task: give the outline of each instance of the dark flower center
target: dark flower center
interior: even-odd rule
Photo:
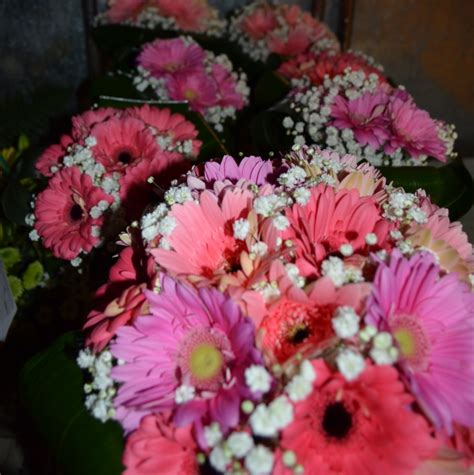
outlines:
[[[352,416],[345,406],[342,402],[334,402],[336,403],[329,404],[325,410],[322,422],[322,427],[324,431],[329,437],[333,437],[337,439],[343,439],[349,432],[352,427]]]
[[[70,218],[74,221],[78,221],[82,218],[83,214],[83,211],[79,204],[74,204],[71,208],[69,214],[70,214]]]
[[[133,157],[132,156],[128,151],[122,151],[118,156],[118,161],[122,163],[123,164],[129,164],[132,160]]]
[[[288,341],[293,344],[297,345],[305,341],[311,334],[310,327],[303,323],[294,326],[290,331],[288,335]]]

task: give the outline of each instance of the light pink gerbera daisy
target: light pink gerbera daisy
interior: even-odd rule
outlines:
[[[446,148],[443,142],[438,135],[438,128],[436,123],[429,115],[426,111],[418,108],[410,97],[405,99],[398,97],[392,97],[388,104],[386,114],[389,119],[390,129],[390,135],[384,149],[386,153],[391,153],[400,147],[407,152],[412,158],[417,158],[421,155],[427,155],[435,158],[441,161],[446,161]]]
[[[67,147],[73,143],[72,137],[66,135],[62,135],[59,144],[54,144],[48,147],[40,156],[35,164],[35,168],[44,176],[49,177],[53,176],[52,168],[55,167],[59,169],[62,165],[62,160],[67,153]]]
[[[81,114],[72,117],[72,137],[77,141],[82,143],[90,134],[93,126],[114,117],[121,118],[124,112],[108,107],[106,108],[99,108],[86,111]]]
[[[430,434],[430,427],[422,416],[411,411],[409,405],[413,398],[406,392],[394,367],[368,365],[362,375],[354,381],[348,383],[341,374],[332,371],[323,360],[316,360],[312,362],[317,376],[314,383],[314,390],[310,396],[296,405],[293,423],[283,430],[280,444],[283,451],[291,450],[295,453],[298,464],[302,465],[307,473],[317,470],[318,475],[348,474],[369,475],[380,473],[387,475],[413,475],[415,469],[426,459],[435,454],[438,444]],[[279,456],[272,475],[290,475],[294,470],[286,467]]]
[[[254,324],[243,316],[238,306],[223,294],[212,288],[200,289],[198,292],[167,277],[162,277],[161,293],[147,292],[151,315],[137,318],[132,326],[123,327],[118,330],[117,338],[111,346],[112,355],[126,362],[112,370],[112,377],[122,384],[114,401],[119,419],[127,430],[136,428],[143,414],[171,410],[175,411],[174,421],[180,427],[192,423],[199,423],[206,416],[220,423],[223,429],[236,426],[239,422],[240,404],[243,398],[252,397],[245,383],[245,370],[249,365],[262,363],[261,356],[254,346]]]
[[[147,130],[143,121],[130,117],[125,117],[121,118],[113,118],[105,122],[97,124],[92,128],[91,135],[97,140],[97,144],[92,149],[96,160],[104,166],[107,172],[123,172],[129,165],[134,164],[142,160],[146,160],[151,161],[158,157],[161,151],[151,131]]]
[[[47,188],[38,195],[35,205],[35,214],[36,220],[35,229],[42,239],[45,247],[51,249],[56,257],[71,260],[75,258],[82,252],[88,252],[101,241],[93,232],[93,228],[101,226],[104,219],[103,215],[94,219],[90,214],[91,209],[103,201],[109,204],[113,203],[113,198],[102,191],[102,189],[93,185],[91,177],[83,173],[76,167],[61,169],[49,182]]]
[[[165,414],[151,415],[143,418],[138,429],[127,438],[123,458],[123,462],[126,468],[122,475],[198,475],[199,471],[196,454],[197,447],[193,435],[191,426],[180,428],[174,426],[169,413]]]
[[[265,4],[262,4],[262,7],[256,8],[254,12],[244,18],[241,24],[241,29],[252,38],[257,40],[263,38],[272,30],[277,26],[277,20],[275,14],[272,9]]]
[[[332,125],[339,129],[348,129],[352,130],[358,143],[364,146],[369,145],[376,151],[389,137],[387,130],[388,123],[385,114],[388,98],[385,92],[379,91],[374,93],[367,92],[355,99],[350,100],[340,95],[336,96],[331,108]]]
[[[474,426],[474,294],[470,292],[468,285],[460,281],[455,273],[440,277],[440,269],[430,253],[418,253],[406,260],[398,251],[393,251],[389,264],[380,263],[375,276],[373,292],[367,303],[366,322],[392,333],[400,352],[400,367],[412,392],[426,413],[436,426],[451,431],[453,421],[468,426]]]
[[[171,75],[180,75],[196,73],[204,69],[203,63],[205,56],[205,51],[198,45],[194,43],[187,44],[182,38],[177,38],[173,39],[158,39],[146,45],[145,46],[137,59],[138,64],[150,72],[154,76],[158,78]]]
[[[283,239],[288,239],[292,241],[295,247],[297,259],[296,263],[302,275],[309,276],[319,275],[319,263],[329,255],[338,252],[343,244],[351,244],[354,253],[367,253],[367,245],[365,239],[368,233],[374,233],[377,237],[377,245],[383,248],[387,243],[388,232],[390,228],[390,224],[382,218],[381,211],[373,197],[367,196],[361,197],[356,189],[342,189],[336,192],[333,188],[321,184],[311,189],[311,197],[306,205],[295,204],[285,212],[291,225],[283,232]]]
[[[198,131],[193,123],[187,120],[182,114],[176,113],[172,113],[170,109],[166,108],[161,109],[156,107],[152,107],[146,104],[141,107],[132,108],[127,110],[127,114],[133,117],[141,119],[147,126],[152,128],[162,137],[170,137],[174,146],[177,142],[192,141],[192,151],[191,155],[195,156],[199,155],[202,142],[197,139],[198,135]]]
[[[180,101],[188,101],[191,109],[201,113],[205,112],[207,108],[217,105],[218,100],[217,95],[217,87],[213,80],[203,72],[198,72],[186,75],[172,76],[167,79],[167,86],[170,99]]]

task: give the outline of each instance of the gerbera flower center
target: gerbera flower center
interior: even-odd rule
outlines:
[[[178,364],[183,380],[197,389],[204,391],[216,391],[224,384],[225,374],[228,364],[233,358],[230,343],[227,337],[220,332],[212,329],[198,329],[191,329],[184,338],[178,353]]]
[[[419,369],[424,367],[426,363],[426,357],[429,351],[429,342],[423,330],[417,321],[412,316],[400,316],[395,318],[391,324],[392,332],[398,346],[401,356],[413,366]]]
[[[289,329],[287,339],[291,343],[297,345],[305,341],[311,334],[311,330],[308,325],[304,323],[300,323]]]
[[[133,159],[132,155],[129,151],[125,150],[126,151],[122,151],[118,154],[117,159],[119,162],[125,165],[131,163],[132,159]]]
[[[80,205],[79,204],[75,204],[70,208],[69,215],[72,221],[80,221],[83,215],[83,211]]]
[[[325,434],[330,437],[338,439],[342,439],[346,437],[350,431],[353,425],[352,416],[345,406],[342,402],[336,402],[328,405],[325,410],[322,420],[322,427]]]
[[[198,96],[198,93],[194,90],[191,89],[187,89],[184,93],[185,98],[190,101],[191,101],[195,100]]]
[[[196,347],[191,353],[189,361],[189,367],[193,377],[199,380],[207,380],[215,377],[221,372],[223,365],[223,357],[221,352],[214,345],[205,343]]]

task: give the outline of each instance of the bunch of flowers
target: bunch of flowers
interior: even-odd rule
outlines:
[[[371,72],[369,67],[358,64],[354,69],[348,65],[341,73],[336,67],[327,69],[321,83],[316,72],[316,85],[309,84],[308,78],[298,79],[293,83],[295,87],[287,98],[291,109],[290,114],[283,119],[283,126],[293,138],[294,143],[301,145],[308,141],[331,147],[339,153],[351,153],[363,158],[375,165],[423,165],[429,157],[444,162],[454,156],[453,147],[457,135],[453,126],[431,118],[427,111],[420,109],[403,87],[392,87],[377,70]]]
[[[383,67],[376,63],[374,59],[360,52],[351,51],[343,52],[325,51],[319,52],[310,51],[300,54],[282,63],[277,72],[289,80],[306,79],[311,85],[320,86],[326,77],[332,78],[339,75],[343,75],[346,69],[354,71],[362,71],[369,75],[373,73],[377,75],[381,83],[386,82],[383,72]]]
[[[226,21],[219,18],[218,11],[210,6],[207,0],[109,0],[109,9],[96,18],[97,23],[126,24],[152,29],[161,28],[168,30],[201,33],[214,36],[222,36],[226,27]]]
[[[225,54],[217,55],[210,51],[205,50],[189,37],[180,37],[173,39],[158,39],[143,46],[137,60],[138,65],[134,83],[139,91],[151,90],[154,95],[162,100],[187,101],[191,109],[202,114],[206,120],[219,132],[223,132],[223,123],[229,118],[234,119],[237,112],[247,105],[250,91],[247,84],[247,78],[245,73],[235,71],[231,62]]]
[[[47,187],[37,195],[33,204],[33,213],[27,216],[27,224],[35,227],[30,234],[31,240],[40,240],[57,257],[71,261],[73,265],[79,265],[81,261],[80,255],[100,245],[105,236],[115,235],[117,228],[122,229],[124,222],[140,217],[144,209],[151,201],[152,189],[151,182],[155,179],[166,186],[173,177],[183,173],[191,160],[197,157],[201,146],[195,126],[180,114],[173,113],[168,109],[159,109],[145,105],[124,110],[109,108],[98,108],[73,117],[71,135],[62,135],[60,142],[47,148],[36,163],[37,170],[48,179]]]
[[[336,37],[326,25],[320,22],[296,5],[273,5],[265,0],[254,2],[237,12],[230,20],[229,31],[230,39],[235,42],[241,47],[243,52],[256,61],[266,61],[269,55],[273,53],[284,56],[294,56],[311,49],[315,51],[330,50],[339,52],[340,46]]]
[[[446,211],[433,205],[422,191],[412,194],[390,186],[370,164],[359,164],[356,157],[312,147],[297,147],[280,161],[270,162],[257,157],[245,157],[239,165],[230,157],[192,169],[164,193],[164,201],[144,214],[140,223],[121,236],[126,245],[110,273],[110,281],[97,292],[100,303],[87,319],[87,347],[79,353],[78,364],[87,373],[86,406],[99,420],[119,420],[127,437],[123,460],[127,475],[148,473],[193,474],[210,468],[219,473],[260,475],[383,473],[398,474],[433,473],[446,467],[461,470],[473,452],[468,439],[474,425],[474,379],[473,251],[459,223],[450,223]]]

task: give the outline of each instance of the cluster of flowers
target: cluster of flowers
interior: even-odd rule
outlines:
[[[247,84],[246,74],[242,72],[235,72],[231,62],[225,54],[217,55],[210,51],[205,50],[189,37],[180,37],[173,39],[159,39],[145,45],[138,57],[137,74],[134,78],[134,85],[140,91],[151,89],[160,100],[188,101],[191,109],[201,113],[208,122],[219,132],[223,132],[223,124],[227,118],[235,119],[237,111],[242,109],[248,102],[250,90]]]
[[[310,48],[315,51],[330,50],[339,52],[340,46],[338,40],[329,28],[296,5],[273,5],[264,0],[254,2],[240,10],[231,18],[229,26],[229,36],[231,40],[237,42],[245,53],[255,61],[266,61],[269,55],[273,53],[284,56],[293,56],[304,52]]]
[[[195,474],[210,467],[219,473],[261,475],[384,473],[401,475],[452,472],[473,461],[474,379],[473,249],[459,223],[450,223],[446,210],[434,206],[422,191],[412,194],[390,186],[370,164],[359,164],[356,157],[304,146],[297,147],[282,160],[273,162],[246,156],[239,165],[230,157],[194,168],[167,189],[162,203],[149,211],[121,237],[125,247],[110,272],[110,281],[97,292],[101,304],[88,316],[86,348],[79,353],[78,363],[88,375],[86,405],[97,418],[119,420],[127,436],[123,460],[127,475],[148,473]]]
[[[307,68],[305,56],[283,65],[280,70],[284,75],[296,77],[292,81],[294,87],[287,98],[291,111],[283,120],[283,126],[296,144],[302,145],[308,141],[331,147],[338,152],[354,154],[377,166],[424,165],[430,156],[443,162],[454,156],[453,147],[457,135],[453,126],[431,118],[427,111],[420,109],[403,87],[392,87],[379,70],[364,59],[353,54],[344,54],[336,57],[326,56],[313,57]]]
[[[210,6],[206,0],[109,0],[109,9],[96,18],[97,23],[127,24],[151,29],[160,28],[167,30],[203,33],[213,36],[221,36],[226,28],[226,21],[219,18],[218,11]]]
[[[71,261],[76,267],[81,261],[80,254],[89,252],[101,243],[104,237],[114,235],[129,220],[139,218],[152,198],[152,188],[150,181],[159,177],[158,181],[166,186],[173,177],[180,175],[189,167],[188,163],[199,154],[201,146],[195,126],[180,114],[173,113],[168,109],[159,109],[146,105],[125,110],[102,108],[88,111],[72,118],[72,129],[70,135],[62,135],[60,142],[47,148],[36,163],[37,170],[48,179],[47,188],[38,194],[32,205],[34,211],[26,217],[27,224],[35,227],[29,235],[32,240],[42,239],[44,247],[52,250],[54,256]]]

